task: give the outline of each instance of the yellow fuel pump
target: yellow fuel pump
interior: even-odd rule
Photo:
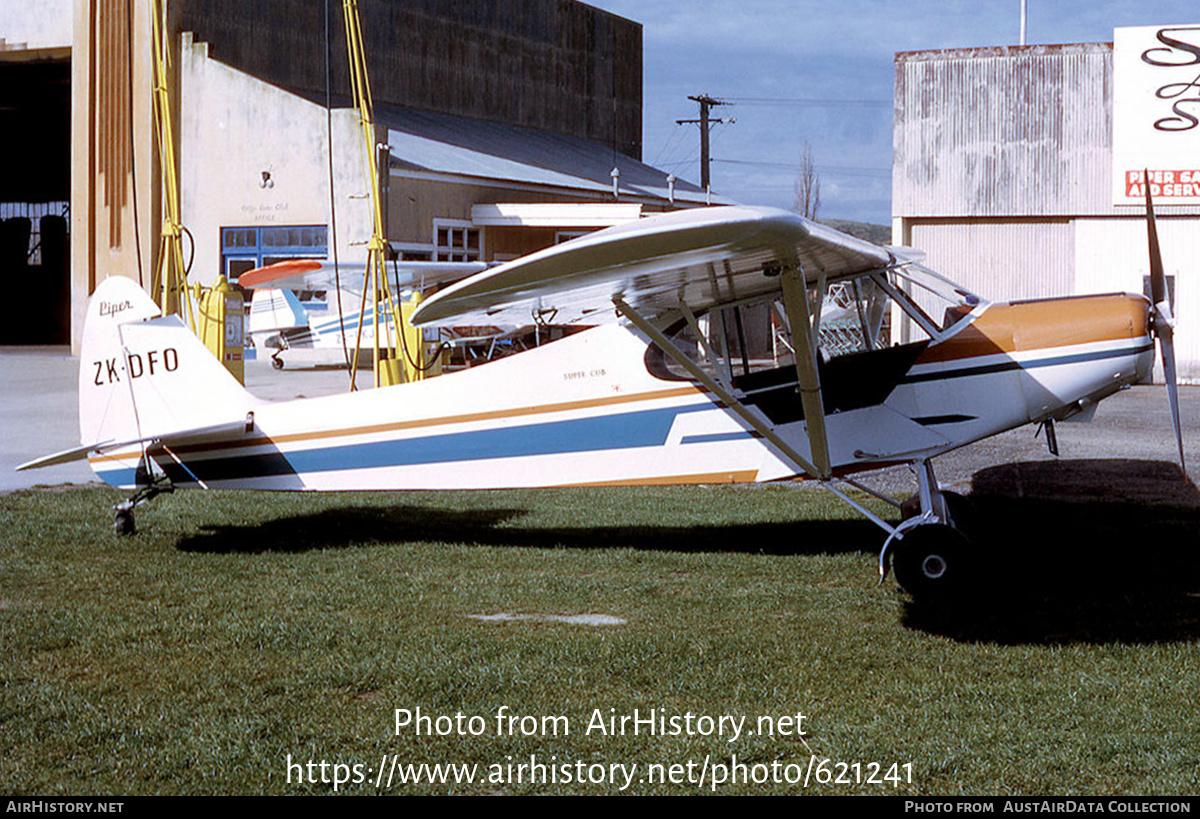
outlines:
[[[199,316],[198,336],[240,383],[244,383],[244,301],[240,292],[230,285],[224,275],[219,275],[212,288],[202,289],[197,283],[195,290]]]
[[[442,358],[439,343],[426,343],[424,331],[412,326],[411,316],[422,301],[421,293],[414,292],[397,298],[399,308],[400,328],[391,343],[378,346],[379,363],[376,367],[379,380],[377,386],[383,386],[413,382],[440,375],[442,371]],[[386,324],[386,330],[390,338],[393,331],[393,313],[379,322],[380,326]]]
[[[408,382],[421,380],[440,375],[442,370],[442,358],[438,342],[428,343],[425,338],[425,332],[412,326],[411,319],[412,314],[422,302],[422,295],[418,292],[414,292],[400,300],[402,342],[407,352],[404,362],[404,380]]]

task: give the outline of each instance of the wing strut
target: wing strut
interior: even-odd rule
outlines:
[[[822,395],[816,357],[818,353],[814,321],[810,314],[805,278],[797,264],[788,264],[780,276],[784,299],[784,306],[792,333],[792,344],[806,428],[815,465],[814,475],[828,481],[832,474]],[[818,294],[823,298],[823,287]],[[818,318],[821,307],[817,304]]]
[[[763,421],[732,394],[704,371],[694,362],[681,353],[669,339],[649,321],[635,311],[619,296],[613,296],[613,302],[617,310],[655,343],[660,349],[701,383],[704,387],[715,395],[798,467],[801,471],[818,478],[828,478],[828,452],[825,453],[826,470],[824,474],[798,453],[777,435],[772,427]],[[822,415],[822,435],[824,431]]]

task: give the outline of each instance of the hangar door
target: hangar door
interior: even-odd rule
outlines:
[[[0,324],[0,344],[70,344],[69,232],[70,140],[70,63],[68,59],[7,61],[0,58],[0,187],[0,276],[6,301],[14,307]]]

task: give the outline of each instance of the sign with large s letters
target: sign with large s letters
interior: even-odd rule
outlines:
[[[1118,28],[1114,30],[1113,126],[1113,201],[1115,205],[1144,205],[1145,184],[1149,184],[1157,206],[1200,205],[1200,23],[1194,24]]]

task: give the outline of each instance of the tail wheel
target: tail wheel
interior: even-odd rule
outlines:
[[[892,566],[898,583],[916,599],[928,601],[948,598],[964,590],[969,577],[970,543],[960,531],[946,524],[931,523],[917,526],[907,532],[895,544],[892,554]]]
[[[119,508],[115,510],[113,528],[116,533],[120,535],[132,535],[136,533],[136,528],[132,509],[123,509]]]

